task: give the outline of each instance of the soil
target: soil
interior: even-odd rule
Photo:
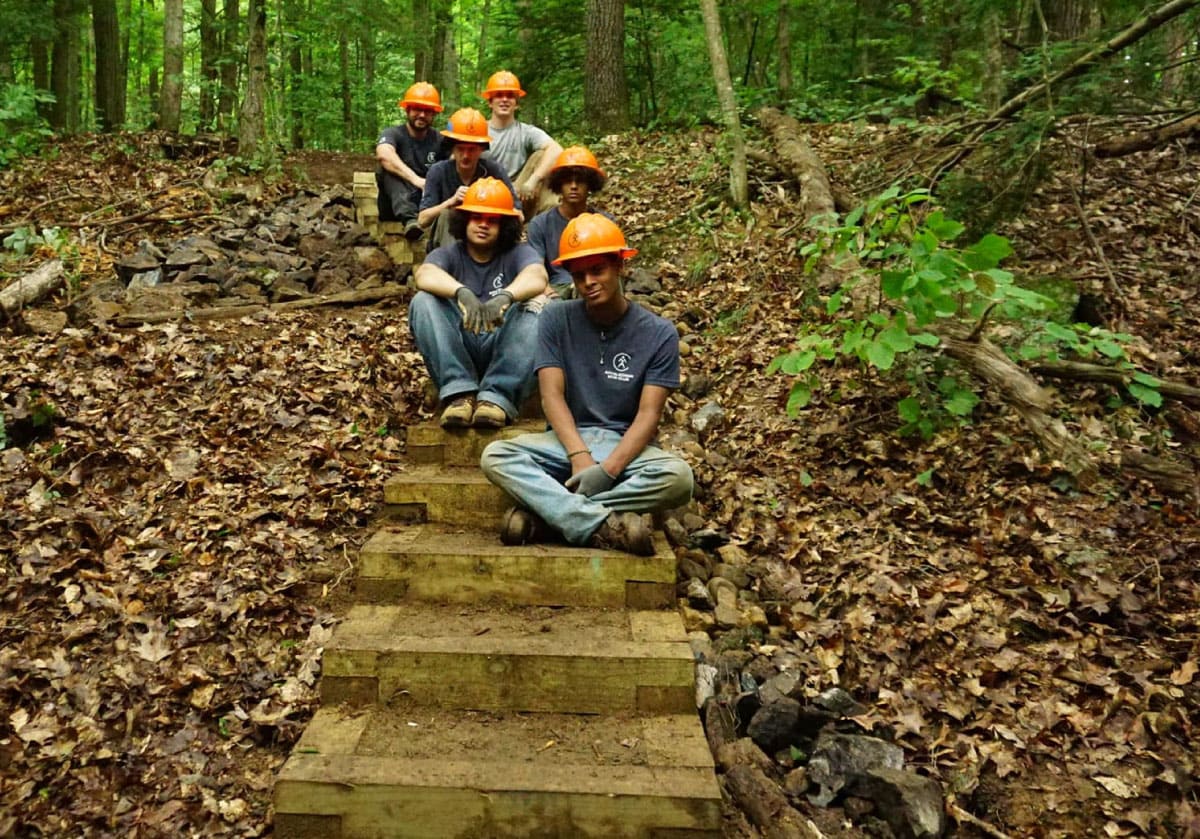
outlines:
[[[299,151],[288,154],[283,163],[283,168],[286,173],[312,185],[328,186],[340,184],[352,184],[354,172],[363,171],[374,172],[376,165],[374,155],[329,151]]]

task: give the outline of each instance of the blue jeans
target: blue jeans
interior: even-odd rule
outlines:
[[[537,338],[538,316],[519,303],[510,306],[500,327],[488,333],[475,334],[464,329],[461,314],[454,300],[418,291],[409,304],[409,323],[418,349],[444,403],[460,395],[475,394],[477,399],[499,405],[511,419],[518,415],[520,406],[532,391],[535,382],[533,364]]]
[[[552,430],[492,442],[483,450],[481,468],[490,480],[561,533],[571,545],[584,545],[612,512],[649,512],[681,506],[690,500],[693,488],[693,471],[681,458],[649,445],[623,471],[611,489],[590,497],[571,492],[563,485],[572,473],[567,453]],[[597,463],[601,463],[617,445],[622,435],[616,431],[598,428],[580,429],[584,443]]]

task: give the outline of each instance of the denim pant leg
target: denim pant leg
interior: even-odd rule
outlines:
[[[484,370],[477,399],[494,403],[503,408],[510,419],[518,416],[521,405],[532,391],[534,384],[534,356],[537,344],[538,313],[529,311],[520,303],[509,307],[502,326],[484,337],[483,351],[491,357],[479,367]]]
[[[469,347],[475,337],[464,331],[460,312],[453,300],[442,298],[419,290],[409,303],[409,321],[416,345],[439,392],[440,399],[444,401],[463,394],[475,393],[479,388],[477,369]]]
[[[621,472],[612,488],[592,496],[592,500],[615,512],[630,512],[643,513],[674,508],[686,504],[692,497],[694,476],[689,465],[679,457],[652,446],[648,446]],[[582,431],[582,437],[597,462],[602,462],[619,443],[622,435],[613,430],[588,428]]]
[[[552,430],[489,443],[481,456],[481,468],[490,481],[503,489],[525,507],[535,512],[552,527],[561,532],[569,544],[584,545],[593,533],[605,520],[611,511],[594,500],[567,490],[563,484],[571,473],[570,463],[560,442]]]

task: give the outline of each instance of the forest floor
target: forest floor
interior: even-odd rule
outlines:
[[[1083,492],[1039,449],[1017,415],[986,389],[970,423],[922,439],[896,436],[898,385],[846,364],[818,368],[825,385],[796,418],[785,413],[790,380],[764,370],[825,307],[795,252],[805,237],[793,183],[763,163],[751,175],[753,211],[740,216],[720,206],[726,178],[716,159],[717,133],[704,129],[593,147],[611,177],[596,203],[623,222],[643,268],[661,277],[690,349],[684,375],[707,378],[726,420],[702,439],[704,458],[695,464],[701,515],[752,553],[776,558],[800,572],[783,590],[764,591],[816,690],[841,684],[894,732],[909,764],[939,779],[957,805],[1010,836],[1200,836],[1197,756],[1200,752],[1200,528],[1196,498],[1173,498],[1120,472],[1119,455],[1134,448],[1196,464],[1200,418],[1179,403],[1149,412],[1102,385],[1056,384],[1056,413],[1100,463],[1102,482]],[[314,709],[321,650],[352,586],[354,557],[382,503],[382,482],[403,458],[403,426],[421,416],[421,363],[411,344],[402,303],[129,329],[78,323],[52,335],[5,330],[0,346],[0,408],[9,420],[0,473],[0,836],[260,836],[269,833],[272,779]],[[1131,360],[1160,377],[1199,386],[1200,155],[1182,146],[1080,166],[1081,127],[1053,141],[1024,213],[997,226],[1017,251],[1008,268],[1039,288],[1055,282],[1102,292],[1109,269],[1123,297]],[[0,229],[69,227],[81,295],[142,238],[165,240],[207,230],[226,208],[199,185],[212,157],[164,159],[150,135],[84,139],[0,176]],[[858,125],[810,127],[837,188],[864,198],[938,155],[922,130]],[[372,164],[369,156],[304,153],[254,192],[226,192],[219,201],[272,201]],[[993,210],[1015,193],[992,176],[958,186],[980,190]],[[2,269],[16,277],[52,253],[37,243]],[[698,405],[676,393],[670,421],[685,426]],[[122,222],[162,193],[174,206]],[[1017,324],[990,325],[994,340],[1012,340]],[[1104,256],[1089,246],[1084,216]],[[37,307],[64,309],[61,297]]]

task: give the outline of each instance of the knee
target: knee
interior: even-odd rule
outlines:
[[[663,496],[666,506],[673,507],[685,505],[691,500],[694,489],[694,476],[691,467],[681,459],[674,458],[663,464],[664,470],[663,474],[664,486]]]
[[[480,467],[487,478],[492,479],[500,474],[503,464],[509,460],[514,449],[509,441],[497,440],[489,443],[482,452],[480,460]]]

